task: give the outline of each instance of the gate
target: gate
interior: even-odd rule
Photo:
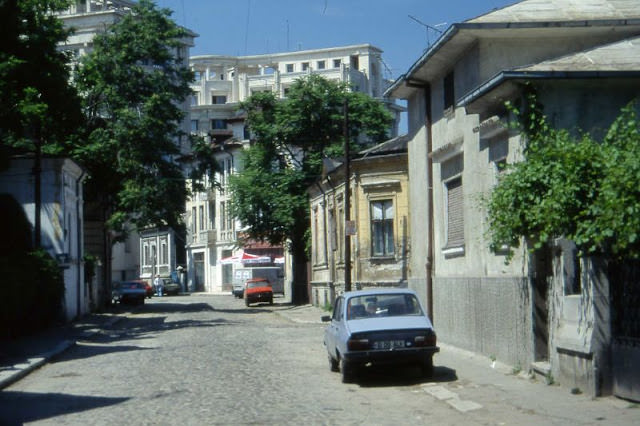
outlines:
[[[640,261],[628,261],[623,263],[611,263],[609,269],[609,279],[611,291],[612,313],[612,347],[613,393],[617,396],[636,401],[640,401],[640,355]]]

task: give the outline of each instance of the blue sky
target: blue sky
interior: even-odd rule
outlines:
[[[377,46],[383,50],[383,58],[388,68],[385,77],[394,79],[405,72],[420,56],[429,43],[433,43],[439,34],[430,27],[443,31],[453,23],[464,21],[505,6],[513,4],[517,0],[448,0],[444,1],[422,0],[155,0],[158,6],[173,10],[175,21],[199,34],[190,55],[214,54],[239,56],[321,48],[366,43]]]

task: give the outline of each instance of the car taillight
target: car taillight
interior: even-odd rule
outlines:
[[[347,346],[349,350],[365,350],[369,348],[369,340],[367,339],[360,339],[352,338],[347,341]]]
[[[436,339],[437,341],[436,334],[432,331],[430,331],[425,335],[416,336],[414,339],[415,346],[422,347],[432,346],[436,346]]]

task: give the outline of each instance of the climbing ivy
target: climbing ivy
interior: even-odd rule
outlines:
[[[507,246],[515,249],[524,238],[534,251],[556,238],[563,237],[574,241],[582,254],[596,254],[611,258],[640,258],[640,130],[637,103],[633,102],[624,107],[601,142],[586,133],[576,136],[565,129],[553,129],[548,123],[534,94],[528,94],[528,106],[520,111],[512,105],[506,105],[516,117],[525,142],[522,161],[508,166],[487,200],[487,205],[491,248],[496,251]]]

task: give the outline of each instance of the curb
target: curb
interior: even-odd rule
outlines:
[[[48,362],[52,358],[62,353],[76,344],[76,341],[69,340],[65,340],[51,350],[46,352],[39,356],[27,359],[27,361],[13,365],[11,369],[0,371],[0,390],[4,389],[19,380]]]
[[[39,355],[31,358],[0,371],[0,391],[7,387],[23,378],[35,370],[41,367],[53,358],[61,354],[77,344],[77,339],[66,339],[61,341],[54,347],[50,350],[46,351]],[[98,327],[95,327],[88,331],[83,333],[78,339],[85,339],[94,335],[99,332],[101,328],[107,327],[111,326],[121,319],[119,316],[114,316]]]

